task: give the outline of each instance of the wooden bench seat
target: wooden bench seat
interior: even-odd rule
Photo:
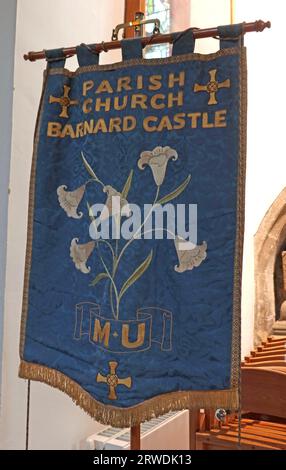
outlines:
[[[286,424],[275,426],[273,423],[242,419],[241,424],[241,437],[240,448],[243,450],[286,450]],[[238,424],[237,420],[217,429],[212,429],[207,432],[196,432],[196,450],[218,450],[222,449],[227,450],[238,450]]]
[[[241,386],[242,390],[241,399],[242,407],[241,434],[241,446],[238,448],[238,418],[234,415],[228,416],[225,423],[221,424],[214,418],[216,410],[205,410],[199,421],[198,432],[194,433],[195,448],[199,450],[235,450],[239,448],[245,450],[286,450],[286,337],[270,337],[247,356],[241,365]],[[248,418],[249,412],[253,417],[258,415],[259,419]]]

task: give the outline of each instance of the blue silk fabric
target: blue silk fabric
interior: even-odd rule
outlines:
[[[207,392],[231,392],[236,390],[239,347],[240,276],[243,220],[245,106],[242,97],[245,92],[244,48],[238,44],[207,55],[193,53],[176,43],[176,55],[163,59],[141,59],[139,43],[124,41],[124,63],[97,66],[98,56],[82,45],[77,49],[81,66],[74,73],[65,69],[60,50],[48,55],[48,62],[36,128],[30,197],[27,260],[22,320],[21,362],[38,373],[25,373],[23,365],[21,376],[45,381],[64,390],[53,377],[53,373],[74,385],[67,390],[73,397],[76,387],[96,406],[111,406],[118,410],[127,409],[162,396],[168,399],[169,408],[205,406]],[[123,209],[119,224],[126,222],[131,215],[129,204],[136,204],[142,208],[144,204],[197,204],[197,240],[181,252],[178,245],[188,242],[176,232],[175,239],[167,238],[166,230],[162,239],[133,238],[126,248],[126,239],[97,241],[91,237],[90,223],[98,224],[98,216],[89,209],[96,203],[110,205],[111,195],[118,195]],[[227,406],[218,396],[216,406]],[[108,215],[108,223],[119,219]],[[186,401],[178,405],[181,396]],[[83,408],[90,410],[78,399]]]

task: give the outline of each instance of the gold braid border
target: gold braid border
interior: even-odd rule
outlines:
[[[241,350],[241,293],[242,271],[243,252],[244,230],[245,194],[246,164],[246,145],[247,123],[247,78],[246,55],[246,48],[242,46],[240,55],[239,74],[239,95],[240,99],[239,106],[239,156],[237,172],[237,214],[236,237],[234,271],[233,296],[233,310],[232,333],[232,343],[231,386],[240,388],[240,372]]]
[[[33,230],[34,209],[36,178],[36,170],[38,151],[39,137],[44,105],[44,99],[48,74],[48,69],[45,69],[43,76],[43,80],[40,103],[37,115],[34,137],[34,141],[30,179],[29,193],[27,234],[26,251],[24,277],[24,282],[22,302],[22,311],[20,331],[20,358],[23,358],[26,335],[26,326],[28,315],[28,308],[29,286],[31,266],[32,256]]]
[[[117,427],[126,427],[133,426],[173,410],[208,408],[221,408],[233,410],[238,408],[239,402],[240,337],[240,310],[242,254],[243,246],[245,174],[246,158],[246,48],[229,48],[209,55],[190,54],[162,59],[134,59],[116,64],[96,66],[79,67],[76,72],[71,72],[66,69],[47,69],[44,73],[43,87],[36,125],[30,183],[28,225],[24,284],[20,341],[20,358],[19,377],[42,382],[54,387],[68,394],[78,406],[99,422],[105,424],[111,424]],[[89,71],[117,69],[141,64],[148,65],[154,65],[184,62],[190,60],[198,60],[209,61],[219,57],[230,55],[239,55],[240,61],[240,124],[239,135],[240,149],[238,175],[237,210],[237,227],[235,257],[232,340],[231,389],[226,390],[194,391],[182,391],[172,392],[156,396],[132,407],[122,408],[102,404],[95,399],[74,381],[59,371],[42,365],[27,362],[23,359],[28,311],[28,298],[32,251],[36,168],[40,130],[43,111],[43,105],[47,79],[49,75],[62,74],[68,76],[72,76]]]
[[[100,423],[117,427],[130,427],[168,412],[186,409],[213,408],[236,409],[238,401],[238,393],[236,389],[230,390],[206,391],[181,391],[168,393],[149,399],[138,405],[126,408],[120,408],[102,404],[96,400],[87,392],[75,382],[57,370],[40,365],[21,361],[19,371],[19,377],[33,380],[43,382],[64,392],[70,396],[75,404],[79,406],[92,417]]]

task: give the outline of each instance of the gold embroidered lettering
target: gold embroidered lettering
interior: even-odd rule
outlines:
[[[149,77],[149,84],[148,88],[149,90],[154,91],[161,89],[162,85],[162,75],[153,75]]]
[[[188,113],[188,116],[191,120],[191,127],[193,128],[197,128],[198,126],[198,120],[200,116],[201,118],[201,114],[200,112],[196,112],[194,113]]]
[[[215,127],[221,128],[219,127],[227,127],[226,118],[227,111],[225,108],[224,110],[216,111],[215,114]]]
[[[110,331],[110,322],[106,322],[102,329],[99,319],[95,319],[94,330],[93,341],[103,343],[105,347],[108,347],[109,343]]]
[[[91,89],[93,88],[94,84],[93,80],[88,80],[83,82],[83,93],[82,91],[83,96],[86,96],[87,92]]]
[[[152,132],[156,131],[156,126],[150,124],[152,123],[156,123],[158,122],[158,118],[155,116],[147,116],[143,121],[143,126],[144,130],[148,132]]]
[[[143,89],[143,77],[142,75],[138,75],[137,80],[137,89],[139,90]]]
[[[169,75],[169,79],[168,86],[169,88],[173,88],[177,82],[179,85],[180,86],[184,86],[185,82],[185,71],[184,73],[183,71],[179,73],[179,76],[177,76],[173,73],[170,73]]]
[[[141,94],[133,94],[131,98],[131,108],[134,109],[138,106],[142,108],[140,109],[147,109],[147,103],[146,105],[147,97],[148,96]]]
[[[84,135],[83,130],[83,123],[81,122],[82,123],[78,123],[76,127],[76,138],[82,137]]]
[[[63,129],[61,134],[61,138],[63,138],[67,136],[70,136],[73,140],[75,137],[75,133],[73,128],[71,124],[66,124]]]
[[[141,322],[138,326],[137,333],[137,338],[135,341],[131,342],[129,340],[129,326],[128,324],[124,324],[122,328],[122,345],[127,348],[130,349],[136,348],[141,346],[144,342],[145,336],[145,324]]]
[[[104,108],[105,112],[110,111],[111,104],[111,100],[110,98],[106,98],[105,100],[100,99],[102,98],[97,98],[96,100],[95,109],[97,112],[100,111],[101,108]]]
[[[62,126],[60,123],[54,122],[48,122],[47,132],[47,136],[50,137],[59,137],[61,136],[61,132]]]
[[[175,124],[174,124],[173,128],[177,130],[182,129],[184,128],[186,123],[185,122],[185,113],[177,113],[176,115],[175,113],[173,120],[174,118],[174,123],[177,123]]]
[[[161,121],[157,129],[158,131],[159,132],[160,132],[166,128],[168,130],[172,130],[172,125],[168,116],[164,116],[161,120]]]
[[[165,108],[165,106],[164,102],[158,103],[158,100],[164,101],[165,97],[165,95],[163,94],[156,94],[151,97],[150,104],[152,108],[157,109],[161,109]]]
[[[135,129],[137,122],[136,123],[136,118],[133,116],[125,116],[123,119],[123,131],[130,131],[134,129]]]
[[[203,113],[202,114],[202,127],[205,128],[213,128],[214,126],[214,124],[209,122],[209,119],[208,114],[209,113],[205,112]]]
[[[96,94],[105,92],[112,93],[113,93],[113,89],[110,84],[108,80],[103,80],[97,88],[95,92]]]
[[[121,110],[125,109],[127,105],[128,99],[127,95],[126,95],[122,97],[122,102],[120,105],[120,97],[115,97],[114,100],[114,109],[117,110]]]
[[[109,131],[110,133],[115,131],[117,132],[121,132],[121,118],[111,118],[109,124]]]
[[[86,114],[91,112],[92,111],[92,107],[89,105],[92,105],[92,101],[94,101],[90,98],[89,98],[85,100],[82,107],[84,113]]]
[[[117,87],[117,91],[120,92],[123,90],[127,91],[132,90],[132,88],[130,84],[131,82],[131,78],[127,76],[126,76],[118,79]]]
[[[168,108],[170,108],[174,106],[174,103],[177,103],[177,106],[182,106],[184,99],[183,101],[184,96],[183,91],[179,91],[176,97],[173,93],[169,93],[168,96]]]
[[[93,133],[94,121],[92,118],[90,121],[84,121],[84,132],[83,130],[85,136],[87,134],[91,134]]]
[[[104,118],[103,120],[102,118],[97,121],[93,131],[93,133],[98,133],[100,131],[104,133],[106,133],[108,132],[106,124]]]

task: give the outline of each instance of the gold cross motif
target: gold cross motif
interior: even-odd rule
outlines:
[[[104,376],[100,373],[97,374],[96,381],[100,383],[106,383],[109,387],[109,393],[108,398],[111,400],[116,400],[117,398],[116,391],[116,387],[119,385],[123,385],[131,389],[132,381],[131,377],[129,377],[121,379],[117,376],[116,371],[117,365],[118,367],[118,362],[114,361],[109,361],[109,366],[110,370],[109,374],[106,375],[108,376]]]
[[[194,92],[200,92],[204,91],[209,93],[209,98],[208,105],[213,105],[217,104],[216,94],[220,88],[230,88],[230,79],[227,79],[220,83],[216,80],[216,77],[217,69],[213,69],[208,72],[210,76],[210,78],[209,82],[205,85],[200,85],[196,83],[194,86]]]
[[[64,85],[64,91],[63,96],[59,97],[55,97],[51,95],[50,95],[49,99],[49,103],[59,103],[62,108],[59,117],[67,118],[69,117],[68,112],[68,108],[73,105],[77,105],[78,104],[78,100],[73,100],[69,97],[70,87],[66,85]]]

